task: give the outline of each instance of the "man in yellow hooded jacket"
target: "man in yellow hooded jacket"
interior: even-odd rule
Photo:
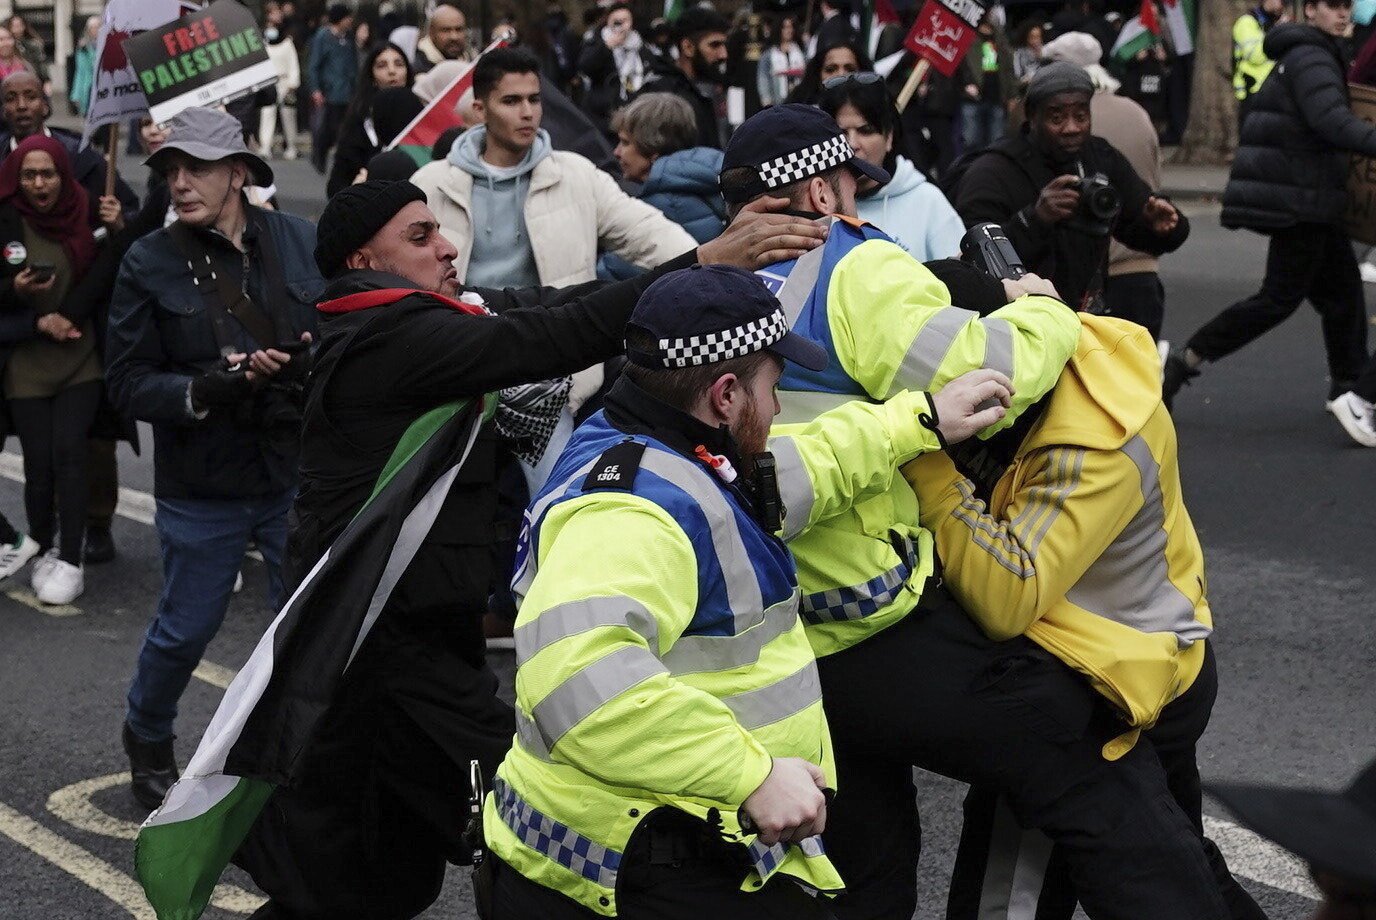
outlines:
[[[1231,917],[1264,920],[1265,914],[1231,876],[1219,850],[1203,836],[1200,783],[1194,747],[1208,720],[1217,688],[1202,549],[1182,497],[1174,426],[1161,399],[1159,360],[1152,337],[1131,322],[1084,314],[1079,345],[1053,390],[1023,414],[1013,426],[983,442],[968,442],[946,454],[919,457],[903,470],[919,499],[922,524],[934,533],[947,587],[988,637],[999,642],[1024,636],[1081,674],[1103,699],[1100,717],[1117,726],[1102,752],[1115,760],[1140,743],[1154,747],[1174,799],[1193,824]],[[1032,917],[1070,920],[1075,892],[1062,866],[1041,877],[1052,849],[1045,836],[1019,828],[994,789],[971,788],[947,917],[953,919],[1024,916],[1011,906],[1020,896]]]

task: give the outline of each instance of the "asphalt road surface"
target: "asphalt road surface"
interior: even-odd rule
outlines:
[[[1218,705],[1199,755],[1204,776],[1332,787],[1341,785],[1376,752],[1376,688],[1371,669],[1376,639],[1371,623],[1373,579],[1369,521],[1376,504],[1376,453],[1353,447],[1321,409],[1326,392],[1318,320],[1308,308],[1258,344],[1208,372],[1179,398],[1176,412],[1187,493],[1208,557],[1221,677]],[[120,456],[125,495],[115,529],[120,555],[113,564],[88,569],[86,594],[70,609],[40,609],[28,591],[27,571],[0,586],[0,882],[0,918],[153,918],[132,875],[132,839],[141,816],[124,787],[125,762],[118,741],[128,678],[161,581],[157,539],[151,524],[151,457]],[[1195,234],[1183,252],[1167,262],[1168,337],[1180,340],[1218,309],[1252,290],[1261,274],[1265,246],[1259,237],[1220,230],[1212,207],[1195,207]],[[181,703],[178,750],[184,763],[232,676],[268,621],[261,563],[246,561],[244,591],[233,600],[225,625]],[[1277,920],[1306,918],[1315,905],[1302,866],[1228,822],[1211,803],[1209,827],[1250,889]],[[960,788],[924,773],[920,778],[925,843],[921,870],[922,918],[940,918],[958,824]],[[317,218],[323,182],[302,162],[278,170],[287,207]],[[244,874],[230,870],[207,915],[221,920],[250,914],[260,898]],[[22,523],[17,445],[12,439],[0,461],[0,510]],[[429,919],[473,916],[464,874],[455,869]]]

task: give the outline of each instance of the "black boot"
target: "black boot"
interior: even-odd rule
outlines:
[[[1172,408],[1173,399],[1182,387],[1200,375],[1200,371],[1190,367],[1184,356],[1183,351],[1173,349],[1168,355],[1163,367],[1163,401],[1168,410]]]
[[[139,739],[125,722],[122,732],[123,747],[129,757],[131,776],[131,791],[139,805],[151,811],[160,806],[167,792],[178,779],[179,774],[174,755],[172,738],[159,742],[146,742]]]
[[[113,560],[116,554],[110,528],[89,525],[85,535],[84,562],[88,564],[100,564]]]

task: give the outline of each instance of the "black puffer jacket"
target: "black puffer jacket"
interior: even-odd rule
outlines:
[[[1309,25],[1289,24],[1275,26],[1266,36],[1263,49],[1278,64],[1253,98],[1223,200],[1222,223],[1229,228],[1247,228],[1265,232],[1305,223],[1331,223],[1341,219],[1345,206],[1349,151],[1376,157],[1376,127],[1357,118],[1351,111],[1340,47],[1336,39]]]

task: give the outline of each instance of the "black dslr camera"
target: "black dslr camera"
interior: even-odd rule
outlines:
[[[1108,236],[1122,206],[1121,196],[1102,172],[1082,176],[1077,187],[1080,197],[1079,205],[1074,215],[1066,221],[1067,228],[1095,236]]]

